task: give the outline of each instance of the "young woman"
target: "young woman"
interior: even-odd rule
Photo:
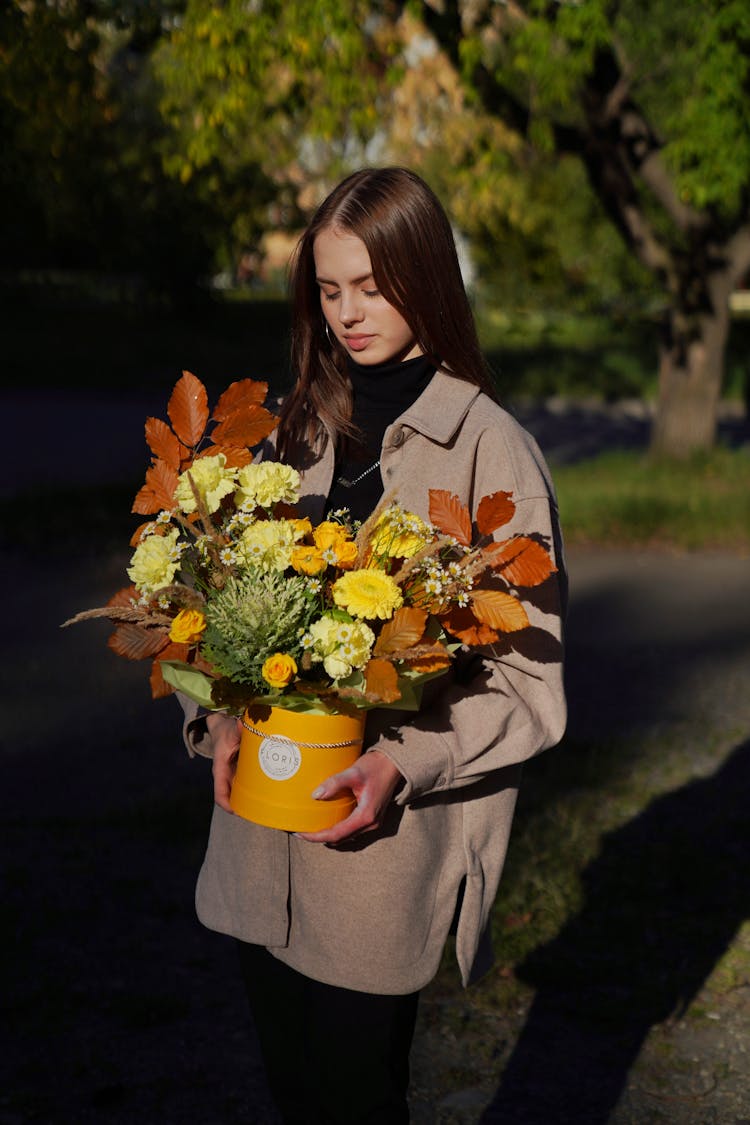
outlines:
[[[533,626],[512,643],[460,652],[450,673],[427,684],[418,715],[376,710],[368,715],[364,753],[355,766],[327,780],[314,795],[323,800],[346,788],[354,791],[358,806],[348,818],[329,830],[300,836],[258,826],[233,815],[228,801],[239,738],[238,723],[220,714],[185,717],[189,750],[212,757],[216,807],[196,899],[203,924],[236,937],[271,1087],[287,1125],[396,1125],[407,1121],[408,1058],[419,991],[435,974],[448,933],[455,933],[457,958],[465,985],[490,966],[489,916],[503,865],[523,760],[560,740],[565,723],[560,634],[562,564],[554,494],[543,458],[532,438],[495,402],[461,277],[450,225],[435,195],[418,176],[401,168],[358,171],[341,183],[321,206],[300,242],[292,268],[294,389],[283,405],[273,453],[302,471],[304,512],[314,519],[345,505],[356,519],[368,516],[386,488],[403,506],[428,520],[429,488],[447,489],[475,512],[481,497],[499,490],[511,491],[517,509],[502,538],[518,533],[540,537],[556,557],[558,572],[525,603]]]

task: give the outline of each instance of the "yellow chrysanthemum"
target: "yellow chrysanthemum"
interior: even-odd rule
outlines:
[[[234,491],[238,471],[233,468],[226,468],[226,458],[224,454],[219,454],[200,458],[193,462],[191,467],[180,475],[174,495],[174,501],[183,513],[189,514],[195,511],[197,506],[194,492],[191,486],[191,479],[209,513],[216,512],[223,498]]]
[[[127,570],[128,575],[140,593],[149,595],[158,589],[171,583],[179,566],[179,554],[177,548],[179,529],[175,529],[163,536],[157,534],[149,535],[139,543],[131,559],[131,565]]]
[[[390,576],[375,568],[350,571],[337,580],[332,589],[335,604],[357,618],[371,619],[378,618],[384,620],[389,619],[397,608],[402,605],[403,600],[399,586]]]

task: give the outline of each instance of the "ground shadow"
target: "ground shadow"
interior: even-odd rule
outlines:
[[[518,969],[518,976],[536,989],[536,996],[496,1093],[481,1119],[482,1125],[509,1122],[520,1125],[605,1125],[621,1095],[629,1072],[650,1029],[660,1021],[683,1014],[750,913],[750,818],[747,814],[747,795],[750,785],[750,739],[735,749],[715,774],[691,782],[653,802],[638,817],[604,838],[600,855],[584,872],[585,905],[552,942],[536,950]]]

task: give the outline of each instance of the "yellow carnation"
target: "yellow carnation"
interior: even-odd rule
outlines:
[[[236,549],[242,564],[257,566],[264,571],[275,570],[285,570],[290,564],[298,533],[293,521],[283,520],[260,520],[247,527],[238,541]]]
[[[265,661],[262,667],[262,675],[272,688],[281,689],[288,685],[296,674],[298,669],[295,661],[291,656],[281,653],[275,653]]]
[[[290,466],[277,462],[268,461],[258,463],[254,462],[240,469],[238,475],[238,486],[235,502],[238,507],[245,505],[249,507],[259,506],[267,508],[277,503],[295,503],[299,496],[300,477],[298,472]]]
[[[175,529],[163,536],[156,534],[148,536],[139,543],[131,559],[131,565],[126,572],[140,593],[149,595],[158,589],[171,583],[179,566],[179,553],[177,547],[179,529]]]
[[[200,610],[184,609],[177,614],[172,623],[169,633],[169,639],[176,643],[195,644],[200,638],[206,627],[206,617]]]
[[[361,569],[348,572],[336,581],[332,588],[333,597],[336,605],[358,618],[388,620],[403,602],[399,586],[390,576],[377,569]]]
[[[233,468],[226,468],[226,458],[224,453],[196,459],[190,468],[180,475],[174,495],[174,499],[181,511],[187,514],[195,512],[197,505],[190,477],[209,513],[215,512],[219,507],[223,498],[234,491],[237,474],[237,470]]]

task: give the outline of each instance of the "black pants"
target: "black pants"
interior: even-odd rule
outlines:
[[[409,1054],[417,1013],[418,993],[395,996],[369,994],[323,984],[306,977],[278,961],[262,947],[238,942],[241,966],[251,1010],[254,1017],[271,1092],[283,1116],[285,1125],[408,1125],[409,1114],[406,1096],[409,1078]]]

